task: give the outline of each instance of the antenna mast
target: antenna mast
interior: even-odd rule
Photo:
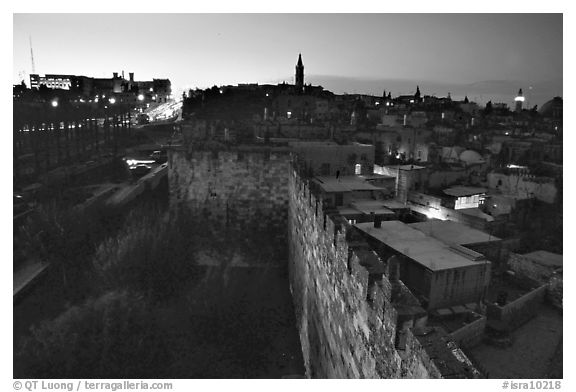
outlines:
[[[32,74],[34,74],[36,73],[35,68],[34,58],[33,54],[33,50],[32,45],[31,36],[29,36],[30,47],[31,61],[32,70]]]

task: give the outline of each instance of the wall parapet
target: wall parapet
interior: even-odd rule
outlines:
[[[426,313],[420,306],[421,312],[415,312],[416,305],[401,296],[393,300],[393,292],[400,286],[409,291],[401,281],[390,281],[388,260],[382,260],[352,225],[335,211],[324,209],[322,199],[307,173],[293,163],[289,176],[289,268],[291,289],[295,305],[307,377],[314,378],[428,378],[454,377],[452,375],[443,375],[415,338],[409,342],[413,350],[400,350],[396,347],[399,333],[409,336],[411,327],[425,323]],[[412,324],[406,324],[406,307],[415,306],[411,310]]]
[[[514,330],[535,316],[540,303],[544,300],[548,289],[547,285],[542,285],[511,302],[503,306],[500,306],[496,304],[488,304],[486,311],[487,316],[489,320],[497,320],[503,322],[509,330]]]

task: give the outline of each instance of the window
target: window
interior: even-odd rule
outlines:
[[[361,174],[362,166],[361,164],[356,164],[355,167],[355,173],[356,175],[360,175]]]

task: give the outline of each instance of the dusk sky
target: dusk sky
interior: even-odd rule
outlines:
[[[465,94],[481,103],[489,100],[510,102],[519,88],[532,95],[528,100],[539,105],[556,95],[562,95],[562,14],[14,14],[14,83],[22,72],[27,83],[31,68],[29,35],[32,39],[36,72],[108,77],[114,72],[135,72],[135,79],[170,78],[174,91],[189,88],[241,83],[292,82],[298,53],[302,53],[307,83],[319,84],[336,93],[382,93],[383,88],[395,95],[413,92],[417,83],[424,94],[446,95],[449,91],[456,97]]]

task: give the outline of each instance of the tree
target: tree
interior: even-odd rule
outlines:
[[[158,334],[148,305],[141,296],[124,291],[111,291],[98,298],[89,300],[79,306],[72,307],[56,318],[32,329],[32,335],[23,340],[22,344],[15,351],[15,362],[14,375],[19,378],[146,378],[151,374],[158,375],[164,360],[161,349],[162,337]]]
[[[75,281],[90,269],[90,256],[93,252],[93,246],[103,237],[106,230],[100,222],[104,216],[94,211],[75,210],[64,204],[53,204],[42,205],[37,208],[35,213],[26,222],[22,231],[24,235],[23,239],[32,251],[35,257],[50,264],[53,271],[60,275],[62,287],[67,290],[76,290],[77,285]],[[81,294],[82,290],[71,292],[69,294]]]
[[[201,226],[185,212],[170,220],[159,212],[151,212],[136,211],[128,217],[125,225],[118,235],[103,242],[98,248],[93,260],[101,285],[109,290],[127,288],[153,299],[165,299],[176,295],[193,282],[198,272],[195,261],[196,251],[200,242],[199,233]]]

